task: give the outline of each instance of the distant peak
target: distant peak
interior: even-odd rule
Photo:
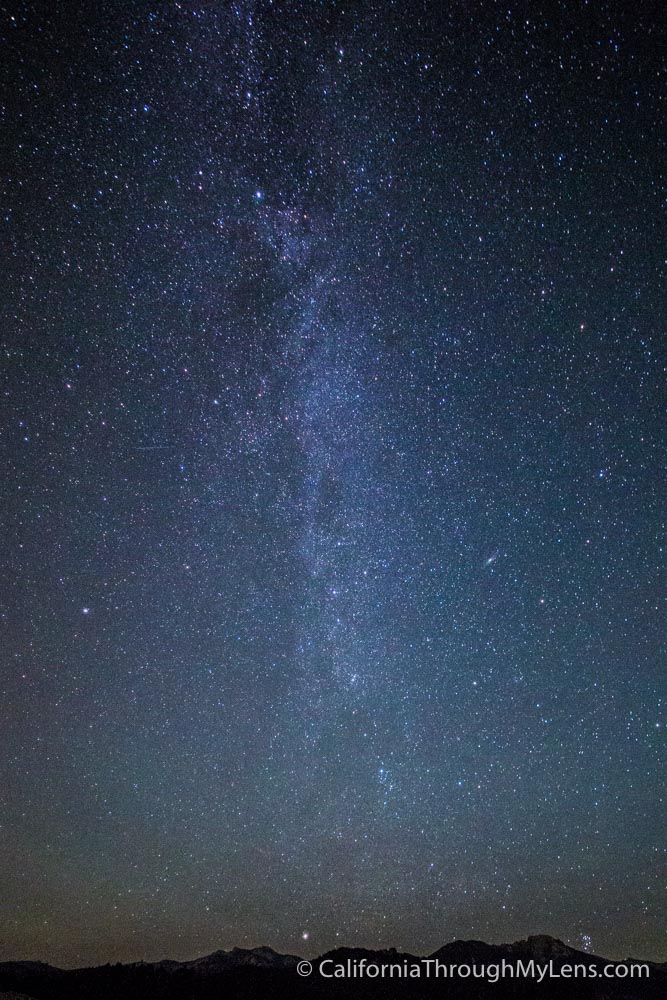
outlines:
[[[561,956],[579,954],[578,950],[566,944],[560,939],[544,934],[538,935],[529,935],[526,940],[521,940],[507,946],[515,951],[525,950],[536,956],[542,957],[551,956]]]
[[[274,949],[269,946],[257,946],[249,949],[236,946],[232,949],[231,954],[251,954],[271,956],[277,956],[278,954]]]

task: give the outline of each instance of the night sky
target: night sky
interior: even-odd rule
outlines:
[[[660,553],[661,298],[659,4],[280,0],[143,2],[3,4],[2,284],[2,531],[0,809],[0,956],[74,965],[196,955],[239,944],[314,955],[339,944],[430,951],[454,937],[504,941],[544,932],[610,957],[666,958],[659,863],[663,854]]]

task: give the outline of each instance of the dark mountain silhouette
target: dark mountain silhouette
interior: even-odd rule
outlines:
[[[227,970],[247,966],[268,969],[293,969],[300,960],[298,956],[279,954],[269,947],[259,947],[252,949],[245,949],[236,947],[229,951],[217,951],[207,956],[188,962],[179,964],[180,968],[190,969],[198,975],[210,975]]]
[[[511,944],[492,945],[476,940],[454,941],[440,948],[429,957],[448,963],[467,962],[488,963],[522,960],[526,962],[532,960],[539,964],[551,962],[563,964],[568,963],[598,964],[603,967],[610,961],[575,949],[558,940],[547,935],[536,935]]]
[[[186,962],[167,960],[64,970],[38,962],[0,962],[0,1000],[208,1000],[261,1000],[265,998],[353,998],[375,1000],[416,1000],[420,998],[495,998],[499,1000],[550,1000],[573,997],[577,1000],[656,1000],[667,996],[667,964],[648,963],[649,978],[608,978],[603,975],[604,968],[620,964],[577,950],[550,936],[540,935],[510,944],[491,945],[481,941],[452,941],[425,957],[388,949],[337,948],[312,960],[312,973],[304,978],[298,974],[299,956],[279,954],[269,947],[223,950]],[[494,983],[490,979],[426,977],[424,969],[428,960],[450,965],[497,965],[519,962],[551,963],[554,972],[565,972],[568,966],[582,965],[597,970],[597,978],[507,978]],[[322,976],[319,966],[330,975],[337,967],[357,971],[361,964],[381,966],[420,966],[423,974],[418,978],[395,977]]]

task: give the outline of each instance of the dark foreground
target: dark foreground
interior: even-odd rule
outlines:
[[[203,1000],[253,1000],[314,997],[373,998],[395,1000],[418,998],[494,998],[498,1000],[532,998],[575,998],[581,1000],[657,1000],[667,997],[667,964],[645,963],[644,976],[608,977],[620,964],[579,952],[554,939],[542,936],[508,945],[489,946],[481,942],[452,942],[426,958],[390,951],[369,951],[345,948],[312,959],[310,974],[304,975],[303,961],[296,956],[280,955],[267,948],[224,950],[190,962],[167,961],[71,970],[62,970],[37,962],[12,962],[0,964],[0,1000]],[[518,961],[534,973],[533,977],[509,974],[509,967],[516,970]],[[463,966],[463,978],[442,972],[442,967]],[[465,974],[473,965],[478,973],[485,966],[485,979]],[[547,968],[551,973],[538,982],[539,969]],[[370,965],[370,973],[380,970],[375,976],[363,974]],[[505,977],[498,977],[505,961]],[[587,969],[587,978],[582,978],[582,965]],[[442,964],[436,976],[436,959]]]

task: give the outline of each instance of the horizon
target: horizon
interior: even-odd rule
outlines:
[[[580,940],[574,942],[552,934],[535,932],[511,939],[496,941],[473,937],[453,937],[427,948],[416,948],[395,944],[364,945],[338,941],[327,947],[317,948],[301,937],[301,947],[297,949],[282,949],[266,943],[237,945],[233,944],[219,946],[184,957],[177,957],[173,954],[161,954],[157,957],[129,957],[122,960],[108,959],[82,964],[62,964],[42,959],[0,958],[0,964],[16,962],[38,962],[63,971],[75,971],[79,969],[98,968],[110,965],[158,964],[165,961],[171,961],[183,964],[194,962],[219,953],[229,954],[236,950],[249,952],[267,949],[279,956],[290,956],[312,960],[339,949],[353,951],[367,951],[371,953],[389,952],[393,951],[419,958],[428,957],[446,945],[455,944],[482,944],[500,948],[524,943],[528,944],[531,939],[545,939],[565,946],[582,954],[615,962],[621,962],[631,959],[658,964],[667,964],[667,950],[659,957],[629,952],[610,954],[603,950],[593,948],[590,942]]]

